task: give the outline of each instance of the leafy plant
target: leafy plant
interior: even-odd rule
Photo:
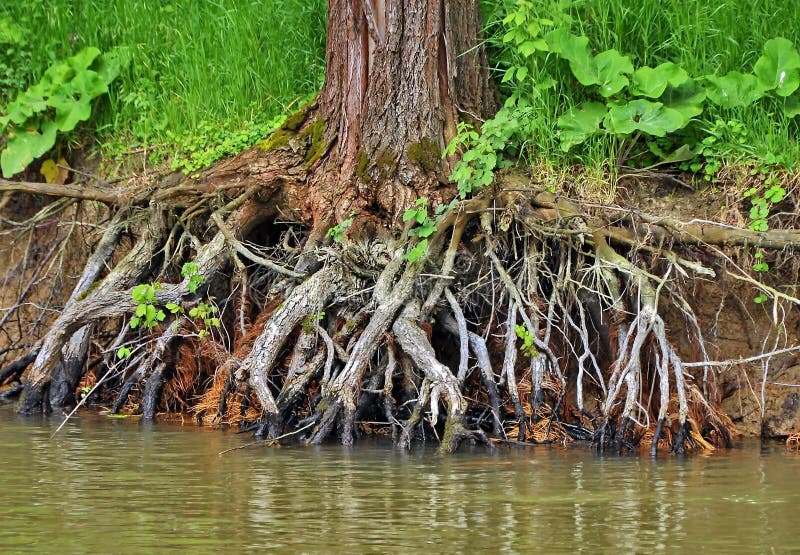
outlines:
[[[326,237],[331,238],[334,242],[339,243],[346,237],[346,231],[352,224],[355,213],[351,213],[349,218],[346,219],[334,226],[329,229],[326,234]]]
[[[5,116],[0,117],[0,133],[7,135],[6,145],[0,157],[3,177],[8,178],[24,170],[26,166],[55,146],[58,133],[70,132],[82,121],[88,120],[91,115],[91,103],[93,99],[108,92],[108,86],[118,75],[127,62],[126,50],[117,49],[102,55],[97,48],[89,47],[70,57],[49,67],[39,82],[18,95],[16,99],[8,105]]]
[[[202,323],[203,327],[199,330],[198,334],[201,339],[209,336],[212,327],[219,327],[221,324],[219,319],[216,315],[219,309],[214,305],[208,302],[200,302],[198,305],[190,309],[189,314],[190,317],[198,320]]]
[[[433,218],[429,216],[427,199],[421,198],[416,200],[413,206],[404,212],[403,217],[403,222],[412,221],[417,224],[408,231],[408,237],[418,237],[420,240],[416,244],[404,257],[408,262],[413,262],[421,258],[425,253],[429,244],[428,237],[434,234],[437,228],[437,223],[452,206],[458,201],[455,199],[449,204],[439,204],[434,211]]]
[[[518,338],[523,341],[523,344],[521,350],[524,354],[530,357],[536,357],[539,353],[535,346],[534,346],[532,333],[528,330],[527,326],[522,324],[515,325],[515,332]]]
[[[195,262],[187,262],[182,266],[181,273],[183,277],[188,279],[187,288],[192,294],[196,293],[200,285],[204,284],[204,279],[203,275],[199,273],[199,268]]]
[[[404,222],[412,220],[418,225],[407,231],[410,237],[417,237],[421,239],[404,257],[408,262],[413,262],[419,259],[425,254],[428,244],[428,239],[436,230],[436,221],[428,216],[428,203],[426,199],[421,198],[416,200],[413,206],[404,212],[403,217]],[[436,215],[437,218],[441,216],[446,208],[442,208],[443,205],[437,208]]]
[[[792,42],[782,37],[778,37],[767,41],[764,46],[763,54],[755,64],[753,70],[759,82],[759,88],[765,91],[774,91],[779,97],[788,97],[800,87],[800,54]]]
[[[450,179],[456,183],[461,199],[466,198],[474,192],[492,183],[495,171],[509,164],[502,156],[504,149],[508,146],[510,137],[519,129],[518,118],[519,111],[510,106],[499,110],[495,117],[483,123],[480,134],[471,124],[462,121],[458,125],[458,133],[446,147],[443,156],[454,155],[459,149],[464,151],[462,157],[455,165]]]
[[[133,300],[137,305],[135,312],[135,317],[130,320],[130,327],[134,329],[140,326],[148,330],[152,329],[165,319],[166,315],[163,310],[158,309],[155,304],[156,296],[156,292],[164,287],[158,282],[154,282],[150,284],[140,284],[134,287],[132,291],[132,296]]]
[[[751,220],[749,224],[750,230],[763,232],[768,231],[769,228],[767,219],[772,205],[781,202],[785,197],[787,192],[782,186],[779,180],[772,175],[765,180],[763,187],[752,187],[745,192],[743,196],[750,199],[751,207],[749,214]]]
[[[32,54],[27,30],[6,18],[0,17],[0,106],[11,100],[13,94],[24,88],[27,82],[26,70],[30,67]]]
[[[194,133],[188,135],[178,136],[167,132],[167,136],[177,149],[178,153],[172,160],[172,169],[188,175],[194,175],[197,171],[210,166],[215,162],[226,156],[231,156],[255,145],[270,133],[279,128],[286,116],[279,116],[262,122],[258,121],[249,122],[240,129],[230,130],[221,127],[216,123],[204,122],[199,125]],[[165,150],[160,153],[165,156],[169,153]]]
[[[612,48],[593,55],[589,37],[571,32],[572,18],[567,14],[571,2],[546,3],[533,0],[516,0],[502,20],[504,31],[502,43],[510,63],[503,73],[503,82],[513,86],[511,97],[536,97],[565,77],[559,68],[566,62],[570,75],[584,88],[587,99],[569,108],[558,117],[557,125],[561,149],[565,152],[597,135],[609,136],[629,143],[625,153],[643,135],[648,145],[656,138],[663,138],[694,126],[698,117],[704,113],[706,100],[725,109],[747,106],[769,94],[783,100],[785,113],[789,118],[800,114],[800,100],[793,95],[800,87],[800,54],[792,41],[779,37],[767,41],[751,73],[731,71],[723,75],[702,75],[692,79],[688,72],[673,62],[665,62],[655,66],[635,67],[629,57]],[[458,168],[453,177],[461,189],[469,189],[469,183],[483,184],[486,178],[477,160],[503,149],[481,147],[476,136],[462,133],[459,142],[471,148],[465,154],[465,163],[473,169]],[[669,161],[676,147],[656,150]],[[542,19],[536,14],[544,10],[553,19]]]
[[[753,264],[753,271],[758,272],[756,273],[761,273],[769,271],[769,264],[764,261],[764,256],[763,251],[759,250],[755,254],[756,263]]]

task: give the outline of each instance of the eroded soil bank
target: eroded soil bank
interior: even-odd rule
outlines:
[[[567,192],[553,199],[536,187],[536,179],[518,173],[485,211],[497,211],[492,230],[511,230],[511,240],[497,250],[507,267],[514,267],[513,220],[522,216],[508,208],[530,201],[545,236],[552,222],[563,220],[562,198],[601,214],[605,221],[629,224],[627,257],[648,276],[658,276],[692,306],[690,310],[665,295],[656,300],[669,339],[683,363],[683,376],[709,404],[724,410],[739,434],[784,437],[800,429],[800,351],[757,359],[753,357],[800,344],[800,308],[791,302],[755,302],[759,280],[788,297],[798,296],[798,261],[792,246],[766,254],[772,270],[765,276],[750,272],[759,249],[742,241],[710,245],[679,245],[674,236],[647,237],[659,224],[680,234],[682,229],[747,228],[747,207],[738,188],[682,185],[675,179],[636,176],[617,179],[613,198],[580,198]],[[241,272],[249,259],[224,267],[211,285],[220,291],[221,331],[203,342],[196,330],[176,342],[174,351],[160,361],[160,371],[137,376],[135,367],[121,372],[93,392],[88,404],[97,409],[136,413],[151,411],[162,418],[178,412],[208,424],[259,423],[264,396],[235,387],[231,361],[246,359],[285,304],[287,296],[273,293],[263,271]],[[5,261],[0,298],[0,369],[0,395],[11,401],[21,392],[21,372],[13,366],[40,341],[69,298],[88,259],[112,221],[112,213],[99,203],[7,192],[2,205],[3,231],[0,241],[0,258]],[[543,379],[535,384],[532,372],[512,363],[511,373],[504,369],[494,392],[477,388],[476,405],[486,407],[481,415],[471,404],[464,421],[511,439],[519,432],[512,422],[529,421],[529,441],[559,441],[574,436],[559,423],[561,418],[586,425],[579,434],[598,428],[587,416],[610,410],[596,383],[579,392],[574,381],[563,380],[561,386]],[[60,392],[74,406],[119,362],[114,355],[132,314],[121,313],[96,323],[75,391]],[[249,230],[243,240],[273,261],[293,262],[310,231],[289,214],[274,214]],[[442,395],[412,370],[430,353],[412,354],[413,344],[404,359],[387,361],[399,376],[382,382],[385,360],[356,384],[361,399],[391,398],[391,387],[404,388],[407,400],[416,401],[413,388]],[[460,330],[446,319],[412,327],[393,326],[393,338],[413,337],[420,330],[419,344],[431,343],[442,372],[461,375],[457,338]],[[305,355],[320,371],[292,393],[299,401],[282,415],[296,434],[312,425],[303,422],[327,406],[320,400],[321,367],[333,368],[322,350]],[[299,363],[293,361],[325,315],[323,306],[309,318],[306,314],[285,333],[286,346],[269,355],[276,366],[272,378],[289,382]],[[505,368],[509,343],[525,355],[524,332],[515,337],[501,306],[498,313],[474,328],[484,336],[488,365]],[[459,285],[481,287],[480,245],[487,226],[468,226],[451,268]],[[344,342],[331,351],[345,364],[355,340],[370,330],[357,310],[331,327],[334,342]],[[395,424],[383,417],[403,410],[387,405],[376,412],[359,401],[355,433],[396,434]],[[420,409],[403,414],[403,433],[418,437],[443,432]],[[169,273],[167,253],[190,249],[176,223],[160,249],[150,255],[163,267],[151,275]],[[105,262],[108,269],[115,268],[136,247],[141,228],[121,226],[118,249]],[[638,422],[631,435],[645,447],[657,422]],[[640,385],[639,403],[653,410],[655,378]],[[688,416],[699,442],[704,401],[698,401]],[[350,254],[346,264],[368,264],[375,250],[368,237],[360,258]],[[157,353],[170,329],[157,326],[146,344]],[[782,209],[790,226],[798,214],[792,188]],[[359,295],[371,290],[374,277],[347,284]],[[465,388],[486,384],[486,373],[474,372],[467,376]],[[492,406],[502,407],[502,430],[486,414]],[[248,296],[219,280],[232,276],[242,282]],[[557,273],[558,257],[541,258],[546,271]],[[147,388],[154,374],[161,380],[157,396],[148,396]],[[412,287],[427,287],[425,280],[441,278],[431,268]],[[663,260],[680,258],[675,271],[664,272]],[[202,178],[197,184],[182,185],[193,195],[204,187]],[[669,414],[678,414],[678,397],[670,397]],[[190,197],[179,206],[185,215],[194,209]],[[574,372],[574,361],[564,358],[563,374]],[[268,398],[279,390],[273,382],[261,391]],[[212,227],[193,223],[197,238]],[[316,279],[335,296],[338,285]],[[88,299],[103,279],[81,293]],[[583,329],[603,334],[597,325],[583,325]],[[725,443],[712,429],[709,441]],[[552,296],[558,281],[541,292]],[[509,190],[522,200],[509,200]],[[602,340],[587,338],[585,346]],[[395,353],[391,337],[386,346]],[[440,406],[433,398],[429,409]],[[651,227],[637,229],[643,221]]]

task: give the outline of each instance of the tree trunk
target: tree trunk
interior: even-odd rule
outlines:
[[[487,58],[481,44],[481,16],[478,2],[474,0],[454,2],[447,0],[329,0],[326,79],[319,98],[320,118],[324,120],[327,155],[321,163],[324,169],[314,181],[321,195],[315,215],[335,214],[340,221],[354,211],[365,211],[379,217],[389,215],[395,217],[418,197],[437,198],[434,189],[447,183],[449,164],[440,156],[443,149],[456,133],[459,118],[484,119],[494,113],[496,102],[489,78]]]

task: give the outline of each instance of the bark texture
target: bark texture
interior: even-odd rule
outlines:
[[[484,119],[495,113],[496,101],[489,77],[485,51],[481,46],[481,15],[478,1],[419,0],[330,0],[329,5],[326,80],[319,98],[320,116],[325,123],[325,138],[331,153],[322,162],[334,166],[324,177],[339,187],[327,187],[325,202],[343,220],[352,209],[394,216],[416,198],[429,195],[436,187],[447,182],[448,164],[441,160],[441,152],[455,133],[459,118]]]

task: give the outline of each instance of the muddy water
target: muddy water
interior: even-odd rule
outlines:
[[[800,551],[800,455],[787,454],[782,444],[762,450],[755,444],[722,454],[664,459],[601,457],[581,449],[504,450],[492,455],[478,450],[443,459],[427,452],[399,453],[388,444],[362,444],[351,450],[332,445],[319,448],[252,448],[219,455],[221,451],[242,444],[246,438],[229,433],[163,424],[144,429],[137,422],[84,416],[71,422],[53,439],[49,438],[58,422],[20,419],[7,407],[0,407],[0,553],[225,553],[248,552],[400,553],[511,552],[690,552],[743,553]]]

